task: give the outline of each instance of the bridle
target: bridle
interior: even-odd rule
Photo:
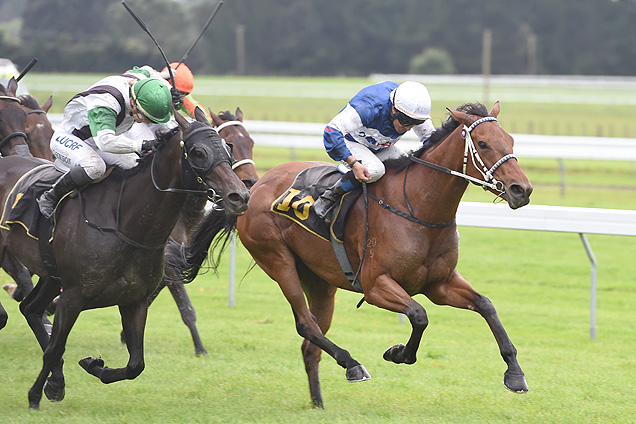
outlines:
[[[201,140],[221,138],[217,131],[209,125],[203,125],[191,131],[181,143],[181,159],[182,175],[186,188],[160,188],[157,183],[155,177],[155,161],[156,155],[153,154],[151,166],[151,178],[154,186],[158,191],[167,192],[173,192],[191,194],[202,194],[207,193],[208,198],[212,201],[216,200],[220,197],[211,186],[206,183],[204,178],[217,166],[223,162],[231,163],[231,155],[229,151],[223,147],[223,143],[216,142],[212,143],[208,143]],[[193,150],[198,147],[207,152],[205,164],[195,164],[191,154]],[[191,186],[205,186],[201,189],[196,189],[188,188]],[[195,135],[198,135],[195,140]]]
[[[491,168],[487,168],[478,153],[470,134],[475,127],[482,123],[491,121],[498,122],[495,117],[486,117],[479,119],[469,126],[464,125],[461,131],[461,135],[465,142],[464,156],[462,172],[458,172],[450,169],[424,160],[417,157],[412,154],[409,157],[411,161],[427,166],[436,170],[462,178],[480,185],[485,189],[489,188],[498,192],[497,199],[501,198],[505,191],[504,183],[494,178],[493,173],[504,163],[510,159],[517,159],[514,154],[510,154],[506,155],[497,161]],[[404,177],[403,190],[405,201],[410,213],[407,213],[381,200],[371,193],[368,194],[377,201],[380,206],[404,218],[423,226],[431,228],[444,228],[449,227],[455,224],[455,220],[441,223],[432,223],[418,219],[414,214],[406,193],[406,184],[409,167],[407,166]],[[466,175],[467,166],[469,155],[476,169],[481,173],[483,180]],[[476,166],[478,162],[480,166]]]
[[[434,169],[460,177],[480,185],[485,189],[489,188],[498,192],[501,194],[505,193],[505,188],[504,183],[496,179],[493,174],[501,165],[510,159],[518,160],[515,154],[507,154],[500,159],[490,168],[486,167],[475,146],[471,136],[471,131],[477,126],[482,123],[490,121],[498,122],[495,117],[484,117],[476,121],[468,127],[464,124],[461,133],[461,137],[465,140],[464,159],[461,173],[423,160],[410,154],[410,159],[415,162],[428,166]],[[472,177],[466,174],[469,155],[473,164],[483,177],[483,180]]]
[[[4,145],[4,144],[8,142],[12,139],[16,137],[23,137],[25,141],[25,143],[28,143],[28,137],[26,133],[22,132],[14,132],[8,135],[0,141],[0,147],[1,149]],[[16,97],[10,96],[0,96],[0,100],[13,101],[20,103],[21,103],[20,99]]]
[[[216,131],[220,134],[223,129],[230,126],[239,126],[245,128],[244,122],[237,120],[229,121],[223,123],[216,127],[215,126]],[[255,166],[255,162],[251,159],[245,159],[237,161],[232,163],[232,171],[243,165],[247,164],[251,164]]]

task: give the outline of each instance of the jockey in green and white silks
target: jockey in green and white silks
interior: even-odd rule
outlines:
[[[342,162],[347,170],[339,182],[324,193],[314,204],[314,210],[320,218],[324,218],[337,199],[345,193],[359,187],[362,181],[369,183],[375,182],[385,174],[384,161],[402,156],[406,154],[402,149],[394,144],[411,128],[422,142],[427,141],[434,129],[430,119],[431,99],[426,87],[420,83],[409,81],[400,84],[390,81],[385,81],[364,88],[358,92],[338,114],[325,127],[323,141],[327,152],[332,159]]]
[[[104,175],[107,165],[114,165],[127,169],[136,165],[136,160],[142,151],[152,145],[152,141],[131,138],[125,134],[135,122],[148,124],[157,123],[164,124],[171,120],[172,112],[172,98],[169,86],[162,78],[148,78],[151,74],[149,70],[136,67],[122,75],[106,77],[72,98],[65,107],[63,120],[54,133],[51,140],[51,149],[56,159],[56,166],[67,173],[58,180],[51,189],[43,194],[38,201],[42,214],[50,218],[58,201],[63,195]]]

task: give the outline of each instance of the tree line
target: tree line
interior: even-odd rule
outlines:
[[[477,74],[482,71],[482,40],[486,30],[492,34],[491,73],[497,74],[636,75],[636,0],[319,0],[225,0],[220,12],[185,61],[196,74],[286,75],[295,76],[363,76],[373,73],[444,73]],[[118,0],[0,0],[0,56],[10,58],[22,68],[35,56],[39,59],[37,72],[119,72],[139,63],[163,67],[161,56],[151,39],[137,24]],[[140,16],[171,61],[179,61],[197,37],[215,6],[217,0],[126,0],[127,4]]]

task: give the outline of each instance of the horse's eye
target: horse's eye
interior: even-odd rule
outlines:
[[[483,149],[487,149],[488,147],[487,143],[483,141],[478,141],[477,146],[478,144],[479,148]]]
[[[207,159],[207,153],[204,149],[196,148],[191,150],[190,155],[189,155],[193,165],[200,167],[204,167],[206,163]]]

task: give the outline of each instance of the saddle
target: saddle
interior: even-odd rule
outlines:
[[[306,169],[299,173],[290,187],[278,198],[271,204],[270,211],[285,216],[304,228],[311,233],[331,243],[339,263],[345,275],[356,291],[362,292],[361,284],[355,279],[355,274],[345,251],[343,239],[347,213],[363,191],[361,187],[345,193],[329,213],[331,215],[330,224],[326,223],[315,214],[312,205],[326,189],[332,186],[341,178],[342,174],[335,165],[322,165]]]
[[[28,235],[36,240],[39,239],[37,228],[38,222],[41,216],[39,208],[36,201],[44,191],[48,190],[64,174],[51,163],[47,162],[34,168],[22,176],[11,190],[2,211],[0,218],[0,228],[8,229],[13,225],[22,225],[26,230]]]

